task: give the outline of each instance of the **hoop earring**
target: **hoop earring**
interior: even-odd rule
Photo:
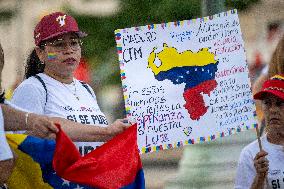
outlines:
[[[37,66],[38,70],[42,71],[43,72],[45,67],[45,63],[41,61],[40,61]]]

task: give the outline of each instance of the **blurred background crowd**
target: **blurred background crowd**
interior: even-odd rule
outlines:
[[[83,57],[79,67],[76,71],[77,78],[85,81],[91,85],[95,91],[102,110],[106,115],[110,122],[124,115],[124,105],[122,93],[118,60],[114,35],[114,30],[119,29],[156,23],[184,20],[210,15],[235,8],[238,10],[245,46],[250,75],[252,84],[264,72],[274,50],[284,31],[284,0],[278,0],[158,0],[39,0],[0,0],[0,40],[5,53],[5,64],[2,76],[2,85],[6,90],[7,98],[10,98],[13,90],[24,79],[25,61],[33,46],[33,29],[41,17],[51,12],[58,11],[66,12],[75,17],[82,31],[86,31],[89,35],[83,42]],[[187,188],[177,186],[179,174],[186,174],[178,167],[185,165],[180,160],[184,153],[184,148],[176,150],[168,150],[164,152],[149,154],[142,157],[144,162],[147,188],[163,188],[171,185],[171,188]]]

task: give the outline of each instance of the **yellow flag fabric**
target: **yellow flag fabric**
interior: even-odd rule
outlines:
[[[40,163],[38,163],[32,159],[32,157],[25,153],[19,149],[18,149],[21,145],[27,138],[27,135],[17,134],[7,134],[6,136],[9,144],[17,156],[15,167],[12,174],[7,183],[9,188],[14,189],[34,189],[38,188],[43,189],[49,189],[53,188],[48,184],[43,181],[41,168],[39,164]]]

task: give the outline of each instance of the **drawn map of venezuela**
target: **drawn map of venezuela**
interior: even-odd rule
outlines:
[[[215,79],[215,74],[217,70],[218,61],[215,59],[215,55],[209,52],[208,48],[204,48],[195,53],[189,50],[179,53],[176,48],[172,47],[168,47],[165,43],[163,46],[163,50],[158,53],[155,53],[156,48],[153,49],[148,58],[148,68],[150,68],[154,74],[155,79],[162,81],[166,79],[170,80],[174,85],[185,83],[185,87],[184,91],[183,96],[186,102],[184,106],[187,110],[192,120],[199,120],[207,111],[208,107],[206,107],[202,94],[206,94],[210,96],[210,92],[214,90],[217,86],[217,83]],[[161,63],[158,67],[154,62],[157,61],[157,57]]]

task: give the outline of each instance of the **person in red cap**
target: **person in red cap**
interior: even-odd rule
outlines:
[[[85,83],[74,78],[74,71],[77,67],[81,58],[81,48],[82,44],[81,39],[88,35],[80,30],[76,21],[72,16],[61,12],[57,12],[44,16],[36,26],[34,32],[35,48],[27,60],[25,79],[15,90],[11,102],[16,105],[32,112],[49,116],[61,124],[62,128],[74,142],[83,156],[93,150],[104,142],[126,129],[129,125],[125,119],[119,119],[109,125],[105,116],[101,111],[98,105],[95,94],[91,87]]]
[[[259,145],[257,140],[248,145],[242,150],[238,164],[235,186],[235,189],[268,189],[266,188],[284,189],[284,75],[275,75],[263,83],[262,90],[254,95],[254,99],[261,100],[264,113],[266,128],[266,134],[261,139],[261,143],[263,150],[259,150]]]

